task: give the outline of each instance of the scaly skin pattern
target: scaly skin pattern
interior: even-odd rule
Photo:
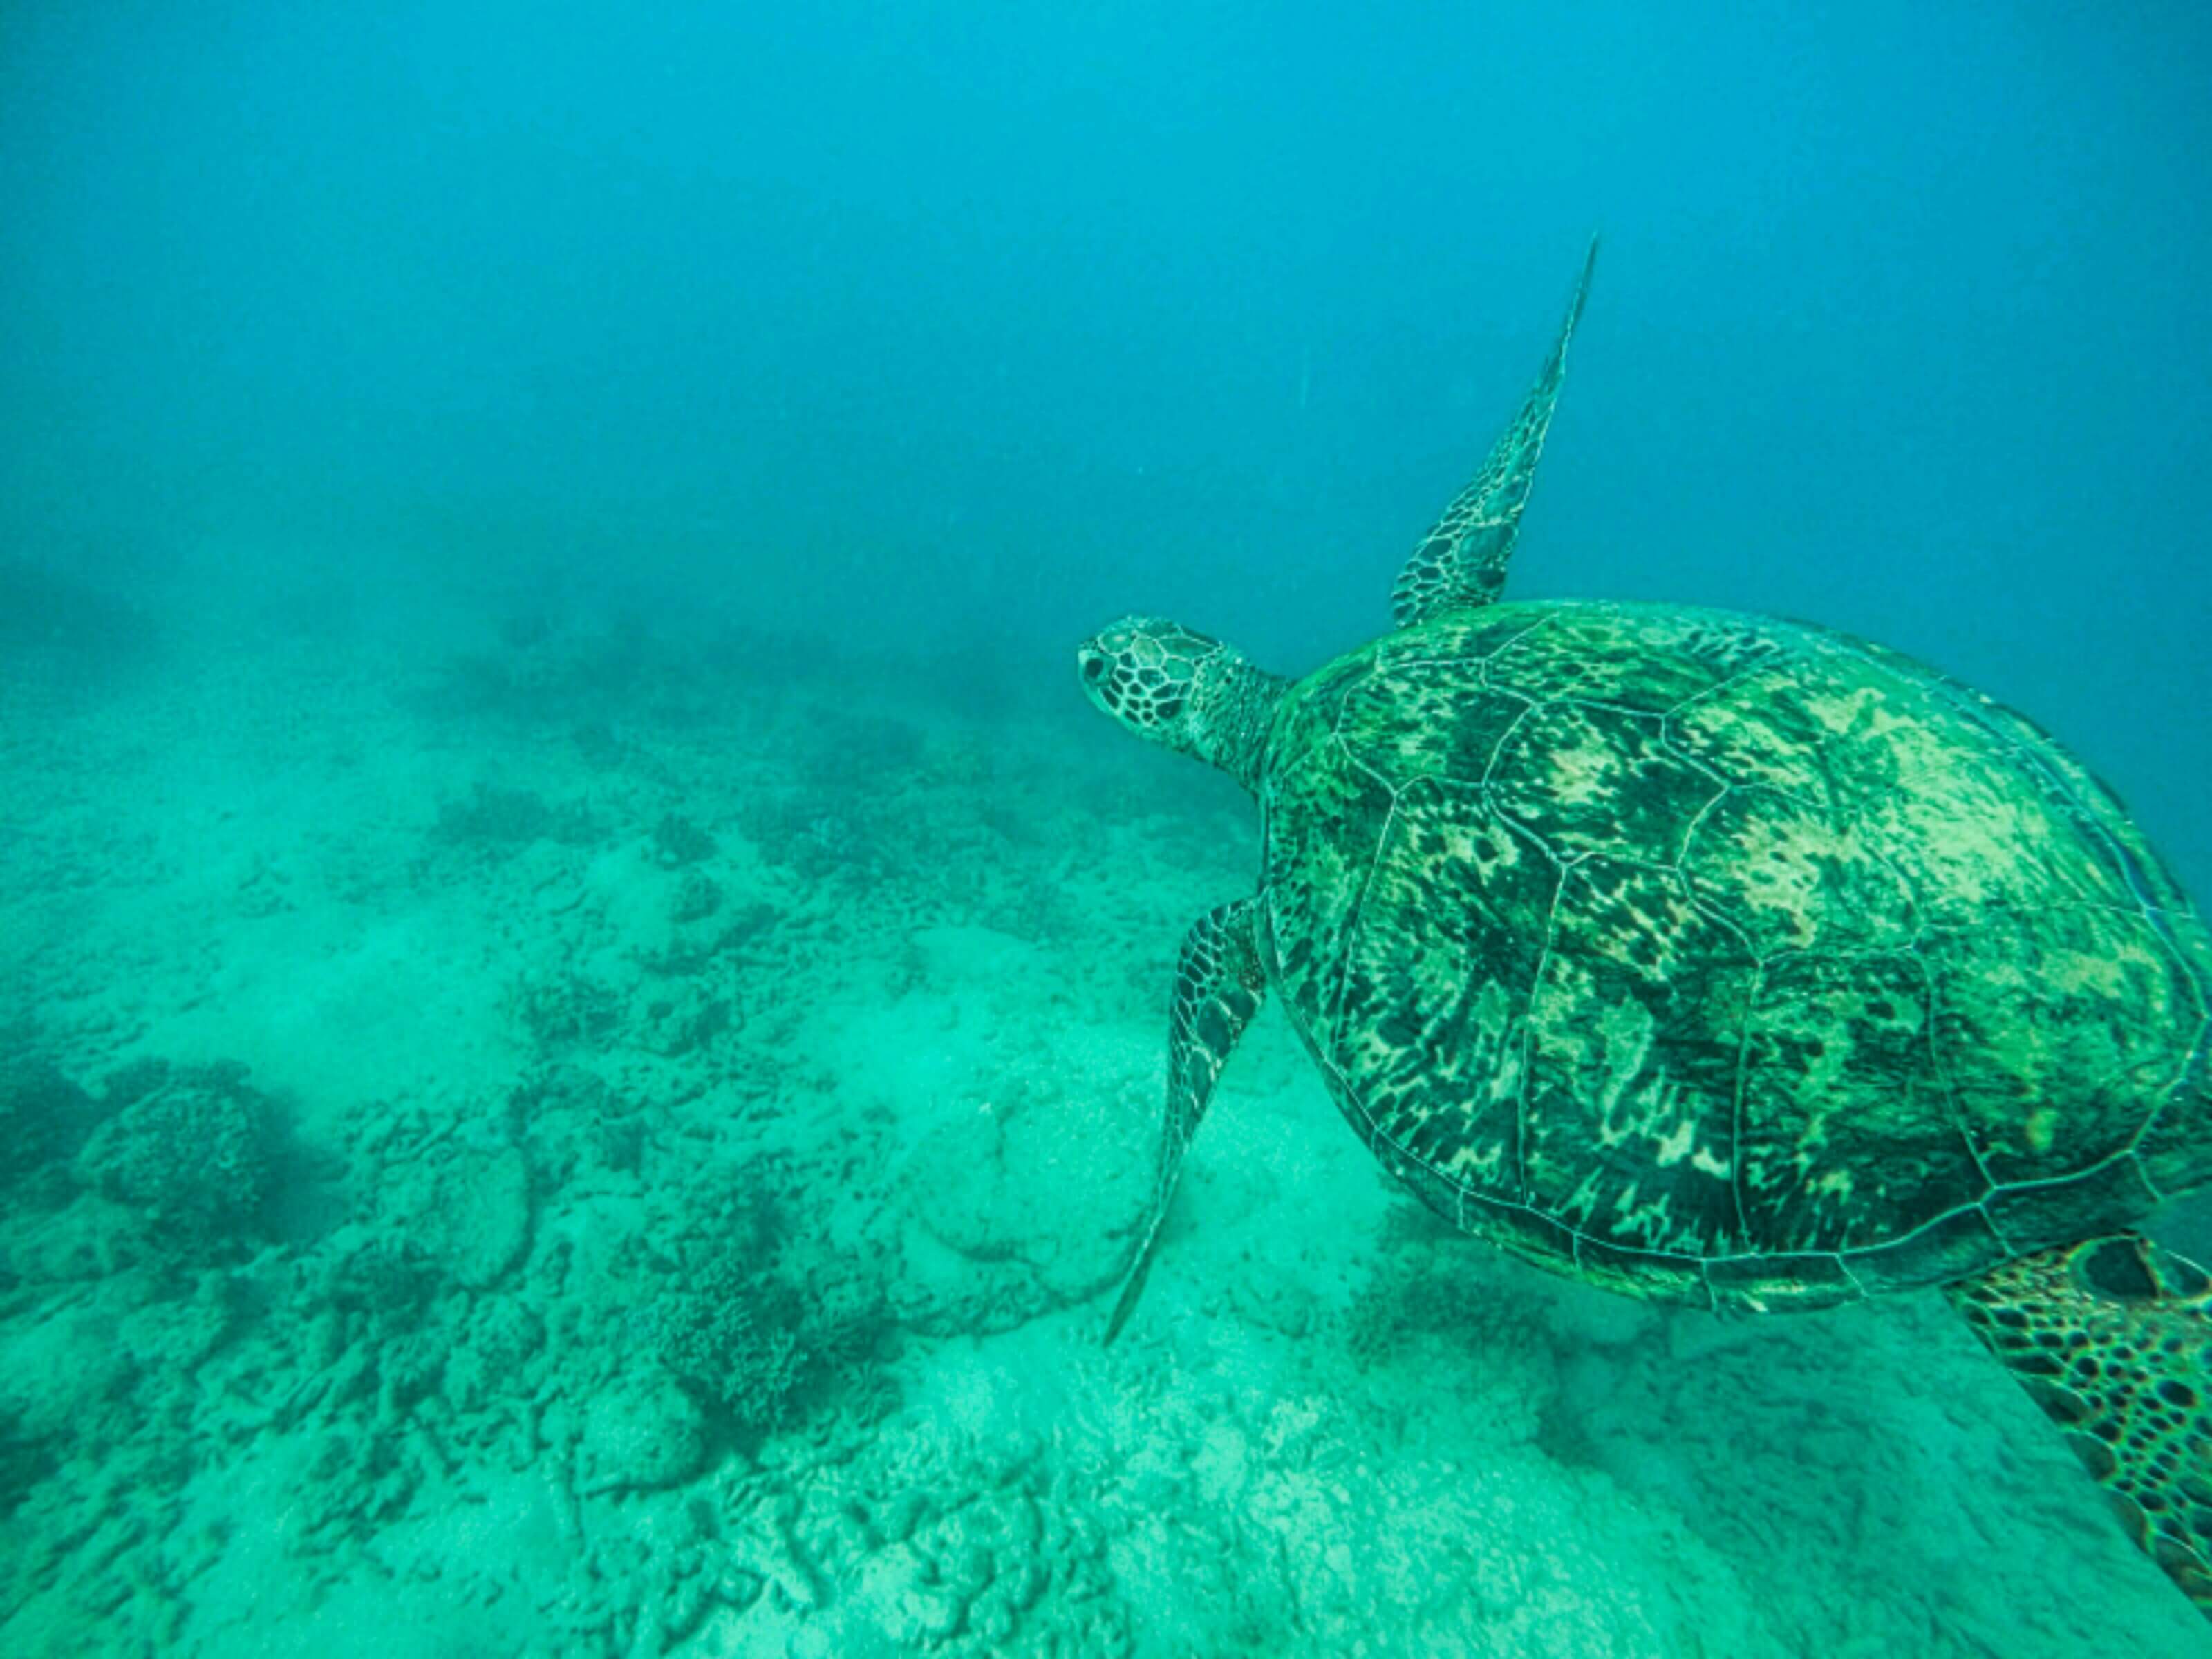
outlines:
[[[2130,1534],[2206,1615],[2212,1616],[2212,1488],[2203,1478],[2212,1437],[2212,1396],[2207,1391],[2212,1282],[2201,1268],[2139,1237],[2122,1236],[2090,1241],[2017,1261],[1950,1290],[1952,1302],[2053,1419],[2113,1500]]]
[[[1445,1218],[1540,1263],[1631,1294],[1715,1307],[1789,1310],[1964,1278],[2044,1247],[2115,1230],[2212,1176],[2211,936],[2111,794],[2030,722],[1898,653],[1810,627],[1672,606],[1546,602],[1462,611],[1389,635],[1318,671],[1284,696],[1267,737],[1263,775],[1262,957],[1341,1109],[1383,1164]]]

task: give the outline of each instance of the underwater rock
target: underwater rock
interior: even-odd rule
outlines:
[[[543,1324],[533,1311],[514,1296],[498,1295],[481,1299],[468,1322],[465,1340],[455,1345],[447,1361],[441,1390],[457,1412],[468,1413],[481,1410],[495,1400],[526,1398],[543,1377],[545,1337]]]
[[[88,1093],[67,1079],[56,1067],[39,1060],[0,1061],[0,1189],[8,1188],[52,1163],[76,1156],[95,1123],[100,1109]]]
[[[447,1261],[456,1280],[465,1288],[479,1291],[497,1282],[517,1265],[528,1246],[532,1212],[530,1173],[524,1153],[511,1145],[495,1151],[467,1150],[444,1172],[440,1183],[447,1199],[434,1213],[444,1220],[428,1238],[432,1249]]]
[[[240,1289],[222,1268],[199,1272],[188,1294],[150,1303],[121,1322],[120,1340],[141,1372],[167,1376],[190,1376],[240,1326],[242,1316]]]
[[[928,1334],[1006,1331],[1055,1307],[1077,1304],[1099,1294],[1120,1276],[1149,1198],[1143,1166],[1128,1157],[1127,1149],[1097,1133],[1095,1108],[1079,1097],[1055,1094],[1002,1111],[987,1104],[938,1127],[917,1147],[900,1180],[905,1271],[890,1291],[902,1320]]]
[[[315,1264],[319,1284],[311,1304],[363,1317],[368,1328],[396,1333],[416,1326],[439,1291],[440,1279],[435,1267],[416,1242],[404,1234],[350,1224],[335,1232]]]
[[[616,1173],[634,1176],[639,1170],[648,1134],[649,1104],[581,1066],[557,1064],[535,1070],[510,1091],[504,1103],[504,1119],[519,1142],[527,1146],[533,1191],[557,1207],[562,1189],[575,1180]]]
[[[664,868],[675,869],[698,864],[714,856],[718,849],[714,838],[690,818],[679,813],[668,812],[659,820],[651,836],[651,857]]]
[[[266,1099],[245,1084],[242,1066],[177,1067],[167,1082],[126,1105],[95,1132],[78,1158],[79,1172],[96,1191],[142,1213],[179,1254],[198,1255],[218,1249],[254,1229],[271,1180],[272,1115]]]
[[[331,1420],[320,1425],[307,1439],[305,1465],[293,1492],[293,1505],[283,1519],[287,1549],[304,1559],[329,1558],[343,1540],[362,1537],[401,1512],[422,1485],[424,1474],[418,1455],[395,1435],[374,1431],[358,1422]]]
[[[600,835],[587,807],[579,801],[550,805],[530,789],[502,787],[478,780],[467,799],[449,799],[441,804],[429,836],[434,842],[457,846],[509,850],[542,840],[571,847],[592,844]]]
[[[498,1283],[514,1270],[528,1249],[533,1218],[533,1182],[528,1158],[518,1145],[487,1137],[476,1144],[458,1144],[449,1139],[386,1163],[380,1176],[388,1216],[382,1243],[427,1264],[468,1291],[483,1291]]]
[[[681,1484],[700,1472],[706,1461],[706,1435],[699,1408],[674,1379],[663,1376],[633,1376],[595,1395],[586,1409],[577,1454],[580,1489],[586,1493],[654,1489]]]
[[[621,1026],[627,1010],[624,997],[616,988],[580,973],[563,969],[522,974],[507,992],[507,1007],[538,1049],[550,1054],[609,1040]]]
[[[733,1013],[728,996],[714,988],[694,983],[647,1000],[635,1039],[640,1046],[668,1059],[683,1059],[706,1048],[731,1026]]]
[[[35,1485],[52,1473],[55,1465],[53,1452],[46,1441],[24,1429],[19,1413],[9,1405],[0,1404],[0,1521],[12,1514]]]
[[[948,1442],[903,1419],[854,1443],[837,1461],[813,1467],[802,1486],[759,1499],[750,1522],[732,1539],[736,1558],[791,1595],[809,1619],[787,1650],[828,1656],[927,1652],[961,1659],[1040,1659],[1057,1655],[1113,1656],[1129,1651],[1131,1632],[1092,1493],[1032,1443],[1024,1453]]]
[[[687,872],[678,883],[669,902],[669,921],[677,926],[701,921],[714,914],[722,906],[723,896],[720,884],[697,871]]]

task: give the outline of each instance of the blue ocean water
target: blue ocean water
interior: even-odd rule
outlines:
[[[963,1653],[2115,1653],[2212,1651],[2203,1622],[2129,1544],[2036,1411],[1935,1300],[1724,1328],[1540,1279],[1421,1223],[1341,1126],[1279,1015],[1255,1028],[1198,1144],[1139,1323],[1102,1355],[1097,1328],[1146,1206],[1175,947],[1189,920],[1251,884],[1255,823],[1230,781],[1128,742],[1083,704],[1074,646],[1125,611],[1173,615],[1295,675],[1381,633],[1399,562],[1510,416],[1547,348],[1589,236],[1603,249],[1514,569],[1513,596],[1667,599],[1811,619],[1899,647],[2026,711],[2112,783],[2188,887],[2212,895],[2212,15],[2197,7],[1220,3],[333,6],[13,5],[0,23],[0,1647],[10,1652]]]

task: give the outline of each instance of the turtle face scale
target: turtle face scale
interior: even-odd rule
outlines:
[[[1164,619],[1139,616],[1122,619],[1079,647],[1078,669],[1085,693],[1095,705],[1140,737],[1219,767],[1254,788],[1263,761],[1263,733],[1284,682],[1255,668],[1233,647]]]
[[[1095,705],[1141,737],[1183,750],[1190,746],[1182,734],[1203,664],[1228,649],[1220,643],[1163,618],[1129,617],[1101,631],[1078,648],[1078,665],[1085,691]]]

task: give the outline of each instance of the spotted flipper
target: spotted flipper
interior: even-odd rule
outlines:
[[[1598,247],[1594,237],[1559,337],[1516,417],[1496,443],[1478,474],[1456,496],[1413,551],[1397,579],[1392,595],[1394,624],[1401,630],[1449,610],[1488,605],[1501,594],[1522,516],[1564,378],[1568,348],[1586,299]]]
[[[2212,1617],[2212,1277],[2194,1264],[2138,1237],[2119,1234],[2023,1257],[1951,1289],[1952,1298],[1985,1342],[2061,1428],[2119,1509],[2131,1535],[2208,1617]]]
[[[1110,1344],[1134,1309],[1152,1263],[1185,1153],[1199,1126],[1220,1072],[1265,998],[1266,981],[1255,934],[1261,906],[1255,897],[1219,906],[1200,918],[1187,933],[1179,954],[1170,1006],[1169,1085],[1154,1194],[1141,1245],[1109,1319],[1103,1340]]]

